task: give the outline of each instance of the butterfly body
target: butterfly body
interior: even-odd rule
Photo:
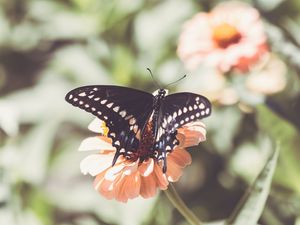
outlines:
[[[167,153],[172,151],[179,143],[176,137],[178,128],[188,123],[201,119],[210,115],[211,111],[211,106],[209,100],[203,96],[187,92],[172,94],[167,96],[167,90],[163,89],[158,89],[154,95],[138,90],[124,87],[104,85],[91,85],[77,88],[69,92],[66,96],[65,100],[73,105],[93,114],[105,122],[109,130],[108,137],[112,138],[112,145],[117,149],[112,164],[113,166],[121,154],[128,159],[135,161],[138,159],[142,161],[152,158],[158,161],[163,160],[163,172],[167,171]]]

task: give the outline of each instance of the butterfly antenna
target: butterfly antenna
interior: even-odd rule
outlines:
[[[161,88],[157,81],[155,80],[151,70],[148,68],[147,69],[149,72],[156,86],[160,89],[161,89]]]
[[[176,83],[180,81],[185,78],[186,78],[187,75],[184,75],[184,76],[177,80],[165,86],[164,88],[168,88],[167,87]]]

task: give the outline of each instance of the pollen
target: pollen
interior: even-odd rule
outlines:
[[[101,124],[101,128],[104,136],[107,136],[109,131],[109,128],[107,127],[105,122],[104,121],[100,121],[103,122]]]
[[[237,28],[227,23],[221,23],[213,28],[213,32],[212,37],[218,47],[222,48],[226,48],[233,44],[235,44],[239,42],[242,37],[240,33],[237,29]]]

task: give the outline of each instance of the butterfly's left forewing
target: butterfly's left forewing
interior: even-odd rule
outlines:
[[[108,137],[112,138],[113,146],[117,149],[113,163],[114,164],[119,155],[127,155],[137,150],[139,143],[139,136],[144,128],[144,127],[152,112],[153,99],[153,95],[145,92],[129,88],[116,86],[96,85],[91,86],[86,86],[75,89],[69,92],[66,96],[66,101],[77,107],[89,112],[106,122],[106,125],[109,129]]]
[[[211,114],[211,104],[207,98],[203,96],[191,93],[186,92],[182,92],[166,96],[163,100],[162,103],[157,124],[157,133],[156,142],[155,146],[158,151],[158,159],[164,159],[164,170],[166,170],[166,153],[174,149],[179,143],[176,137],[176,132],[177,128],[181,127],[188,123],[199,120],[208,116]]]

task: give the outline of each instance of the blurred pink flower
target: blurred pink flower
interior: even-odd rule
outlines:
[[[112,161],[115,153],[115,149],[112,145],[112,140],[106,136],[108,131],[103,121],[96,119],[90,124],[89,129],[99,134],[98,136],[85,139],[78,150],[82,151],[97,150],[97,153],[90,155],[83,159],[80,165],[81,172],[85,174],[89,173],[90,175],[95,176],[94,185],[95,189],[107,199],[115,199],[122,202],[126,202],[131,199],[141,196],[144,198],[149,198],[154,196],[158,189],[164,190],[168,188],[169,182],[176,182],[181,177],[183,168],[190,164],[192,160],[190,155],[185,148],[196,145],[205,140],[206,136],[206,132],[204,124],[200,122],[196,122],[190,123],[178,129],[177,137],[180,143],[167,157],[167,171],[164,175],[162,171],[162,164],[151,157],[141,163],[138,157],[136,161],[129,160],[122,156],[119,157],[115,165],[112,167]]]
[[[217,68],[222,72],[227,72],[233,69],[237,69],[241,71],[247,71],[251,65],[258,61],[261,56],[268,51],[266,36],[264,32],[264,28],[258,11],[254,8],[244,3],[232,1],[220,4],[214,8],[211,12],[207,13],[202,12],[195,15],[191,20],[187,21],[181,34],[179,40],[178,48],[177,52],[179,56],[189,69],[193,70],[201,63]]]
[[[224,105],[230,105],[237,104],[250,107],[248,106],[259,104],[264,101],[266,96],[275,94],[284,90],[286,86],[287,81],[286,77],[287,73],[287,69],[286,64],[276,55],[268,52],[263,59],[244,76],[235,76],[233,72],[231,79],[227,79],[228,77],[224,76],[219,70],[211,69],[199,71],[195,71],[195,75],[201,72],[201,76],[192,76],[193,81],[187,79],[187,80],[179,85],[180,90],[185,90],[189,88],[194,92],[198,92],[208,97],[212,101]]]

